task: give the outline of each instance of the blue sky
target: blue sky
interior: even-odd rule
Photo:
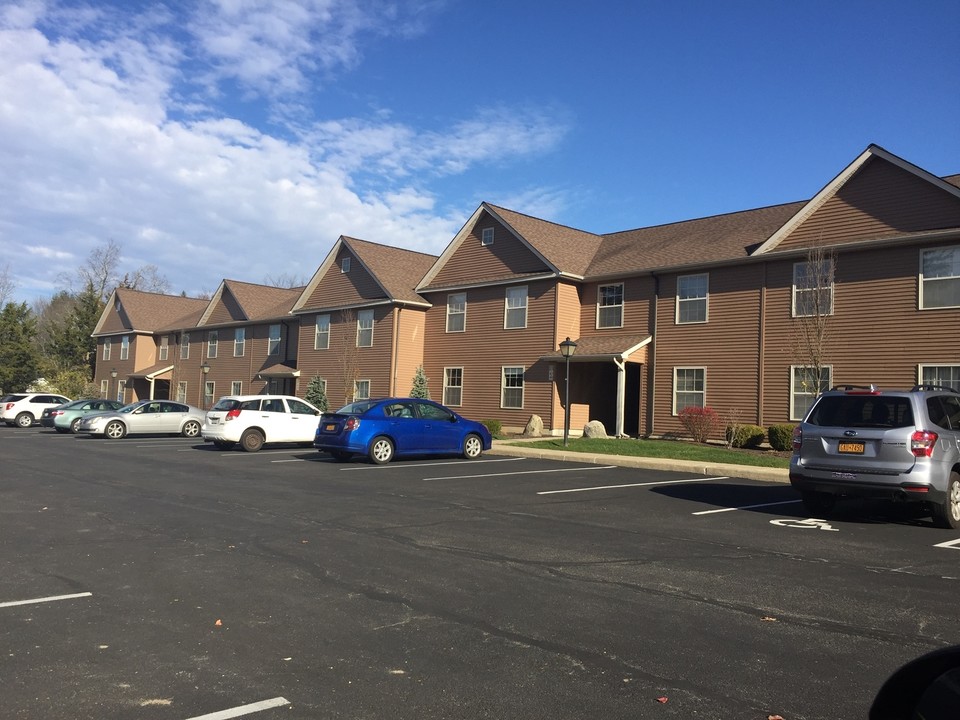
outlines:
[[[872,142],[937,175],[960,173],[960,2],[935,0],[907,2],[583,2],[323,0],[239,0],[160,2],[53,2],[0,0],[0,271],[7,269],[21,301],[51,295],[94,248],[113,240],[123,247],[123,270],[153,263],[170,282],[170,292],[210,293],[224,277],[252,282],[283,276],[309,278],[340,234],[438,255],[482,200],[593,232],[610,232],[810,198]]]

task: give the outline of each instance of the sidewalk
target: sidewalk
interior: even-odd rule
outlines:
[[[668,459],[585,453],[579,452],[533,448],[514,444],[523,440],[510,439],[508,440],[493,440],[492,449],[486,454],[545,459],[572,462],[672,471],[715,477],[719,476],[785,483],[789,482],[787,469]]]

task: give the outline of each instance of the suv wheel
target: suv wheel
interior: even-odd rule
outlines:
[[[16,425],[21,428],[27,428],[31,427],[34,421],[33,416],[28,412],[22,412],[16,416],[15,421]]]
[[[240,439],[240,443],[243,450],[249,452],[257,452],[262,448],[265,439],[263,434],[257,430],[249,429],[243,433]]]
[[[803,491],[801,495],[803,504],[806,511],[813,516],[828,515],[833,511],[836,501],[836,496],[831,494],[813,491]]]
[[[939,527],[956,530],[960,528],[960,474],[952,471],[948,484],[945,502],[933,506],[932,513],[935,524]]]

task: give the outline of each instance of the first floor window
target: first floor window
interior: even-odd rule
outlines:
[[[218,331],[208,331],[208,337],[207,358],[217,358],[218,342]]]
[[[183,333],[181,338],[180,351],[180,358],[186,360],[184,359],[189,359],[190,341],[190,333]]]
[[[954,365],[942,365],[938,366],[932,365],[921,365],[919,382],[923,385],[929,385],[945,387],[950,387],[960,392],[960,366]]]
[[[280,354],[281,336],[281,327],[279,324],[269,325],[268,355],[272,356]]]
[[[681,276],[677,278],[676,313],[676,323],[679,324],[707,322],[708,282],[708,275],[704,274]]]
[[[921,253],[921,266],[920,305],[921,309],[952,307],[960,307],[960,246],[926,250]]]
[[[325,350],[329,349],[330,333],[330,316],[326,314],[316,316],[315,329],[315,335],[314,350]]]
[[[374,310],[363,310],[358,313],[357,320],[357,347],[373,347],[374,318]]]
[[[504,329],[511,329],[526,328],[527,318],[528,290],[526,286],[506,288],[505,308]]]
[[[618,328],[623,326],[623,306],[624,284],[598,286],[597,328]]]
[[[181,403],[187,403],[187,381],[180,381],[177,383],[176,400]]]
[[[206,407],[212,406],[215,393],[215,381],[204,381],[204,395],[203,399],[205,408]]]
[[[501,408],[523,409],[524,374],[524,367],[502,367]]]
[[[463,370],[460,366],[455,368],[444,368],[443,404],[450,406],[460,406],[462,403],[462,390]]]
[[[242,381],[232,381],[231,386],[231,395],[242,395]]]
[[[118,383],[117,393],[116,400],[119,402],[124,402],[126,380],[119,380]]]
[[[806,415],[814,400],[823,392],[829,389],[831,385],[832,371],[832,366],[824,366],[819,369],[819,374],[816,368],[808,366],[791,366],[791,397],[790,420],[802,420]]]
[[[370,398],[370,380],[356,380],[354,384],[354,401],[362,400],[366,400]]]
[[[109,381],[105,379],[101,381],[100,397],[105,399],[108,397],[109,389]]]
[[[674,368],[674,414],[677,414],[686,407],[705,407],[705,368]]]
[[[169,336],[163,336],[160,338],[159,355],[159,361],[165,361],[168,359],[169,347]]]
[[[234,357],[243,357],[245,350],[245,328],[235,328],[234,347]]]

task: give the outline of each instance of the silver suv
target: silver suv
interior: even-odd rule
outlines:
[[[807,511],[815,515],[828,513],[839,496],[887,499],[926,503],[938,527],[960,529],[960,393],[948,387],[924,385],[905,391],[882,391],[873,387],[845,386],[823,393],[794,432],[790,474],[791,485],[800,491]]]

